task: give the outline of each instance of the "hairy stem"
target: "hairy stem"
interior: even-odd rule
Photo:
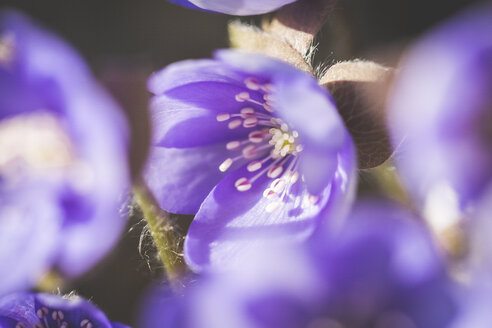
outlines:
[[[186,264],[184,262],[181,252],[179,240],[175,233],[169,214],[159,208],[154,198],[142,182],[134,188],[135,198],[141,209],[158,251],[167,277],[171,285],[175,288],[180,288],[182,285],[182,279],[187,270]]]

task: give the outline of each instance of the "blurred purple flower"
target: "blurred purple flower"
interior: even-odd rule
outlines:
[[[224,267],[233,260],[241,260],[237,253],[262,239],[303,240],[324,224],[334,224],[353,197],[355,178],[355,163],[354,146],[329,94],[319,86],[314,78],[286,64],[267,57],[230,51],[218,51],[214,60],[195,60],[176,63],[155,74],[149,81],[149,88],[155,95],[151,107],[154,130],[153,145],[145,174],[145,180],[162,208],[173,213],[197,214],[188,232],[184,247],[186,263],[196,272],[211,266]]]
[[[142,320],[142,328],[162,326],[172,328],[264,328],[274,327],[291,328],[321,327],[338,328],[435,328],[448,327],[455,317],[457,308],[452,284],[445,274],[443,263],[424,228],[408,213],[392,205],[367,203],[357,206],[341,233],[334,238],[314,239],[312,243],[303,246],[279,249],[266,244],[253,248],[250,254],[230,272],[207,276],[202,283],[191,287],[183,297],[170,297],[165,294],[154,293],[145,305]]]
[[[171,2],[178,4],[188,8],[197,9],[240,16],[249,15],[257,15],[273,11],[297,0],[168,0]]]
[[[30,293],[15,293],[0,298],[0,327],[5,328],[93,328],[130,328],[122,324],[110,322],[104,313],[95,306],[82,298],[75,296],[63,297],[55,295],[40,293],[36,294]]]
[[[403,60],[400,73],[389,101],[389,124],[395,146],[400,146],[396,158],[396,162],[406,183],[421,204],[426,204],[431,198],[442,197],[455,202],[457,207],[462,210],[479,199],[492,180],[492,10],[490,4],[463,13],[440,26],[420,40],[409,52]],[[446,210],[447,205],[441,207],[441,211]]]
[[[125,218],[120,215],[121,197],[128,183],[126,161],[127,136],[126,123],[117,106],[95,81],[83,61],[70,47],[53,35],[37,27],[25,17],[16,12],[3,12],[0,17],[0,263],[0,294],[29,287],[37,281],[50,267],[54,266],[63,274],[73,276],[84,272],[103,256],[116,242],[125,224]]]

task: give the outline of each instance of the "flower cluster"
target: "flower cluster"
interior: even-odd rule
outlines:
[[[431,30],[406,51],[396,71],[365,61],[343,62],[323,70],[312,66],[310,46],[332,6],[331,0],[169,0],[187,8],[234,15],[272,14],[262,20],[261,28],[235,23],[230,28],[232,50],[216,50],[212,58],[178,61],[152,74],[147,81],[151,135],[147,160],[140,173],[133,170],[136,183],[131,204],[135,218],[146,221],[167,277],[165,284],[151,289],[142,303],[138,326],[145,328],[488,328],[492,319],[492,246],[490,242],[492,197],[492,4],[471,8]],[[129,164],[129,128],[119,106],[99,84],[82,59],[71,47],[18,12],[2,11],[0,21],[0,328],[129,328],[111,320],[91,302],[67,289],[79,286],[73,279],[87,272],[115,246],[127,222],[130,189]],[[374,159],[370,165],[357,160],[357,153]],[[178,220],[184,215],[195,216],[189,225]]]

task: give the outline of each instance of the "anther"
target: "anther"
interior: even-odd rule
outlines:
[[[230,158],[226,158],[228,159],[224,160],[219,167],[219,170],[222,172],[224,172],[228,170],[233,163],[233,160]]]
[[[248,145],[250,146],[246,146],[242,151],[243,156],[246,158],[251,158],[256,156],[257,154],[256,147],[253,145]]]
[[[264,100],[268,102],[272,102],[274,99],[272,95],[270,94],[265,94],[263,97]]]
[[[265,189],[263,193],[263,197],[267,198],[268,199],[272,199],[278,197],[278,194],[270,188],[266,188],[268,189]]]
[[[238,191],[245,191],[249,190],[252,186],[252,185],[249,181],[249,180],[243,177],[243,178],[238,179],[235,183],[235,186]]]
[[[271,84],[265,84],[261,86],[261,89],[266,92],[269,93],[273,91],[273,85]]]
[[[242,92],[238,94],[235,97],[236,101],[240,102],[244,102],[249,99],[250,99],[250,96],[248,92]]]
[[[271,183],[270,187],[273,191],[277,193],[281,192],[284,188],[285,186],[285,182],[283,179],[279,178],[278,178]]]
[[[253,90],[255,91],[260,89],[260,87],[261,87],[259,82],[256,78],[250,77],[245,80],[244,83],[248,89]]]
[[[277,178],[283,171],[283,167],[280,165],[276,166],[274,166],[268,170],[267,175],[270,178]]]
[[[26,328],[26,326],[22,323],[20,322],[16,324],[15,328]]]
[[[290,180],[290,184],[294,184],[298,181],[299,175],[300,174],[296,171],[295,173],[294,171],[291,175]]]
[[[264,131],[252,131],[248,136],[249,141],[253,142],[254,143],[259,143],[263,141],[265,137],[266,133],[265,135]]]
[[[245,128],[249,128],[254,127],[258,124],[258,119],[255,117],[249,117],[244,120],[243,125]]]
[[[253,161],[247,165],[247,169],[249,172],[253,172],[258,170],[261,169],[262,165],[262,162],[258,161]]]
[[[87,319],[85,319],[81,321],[80,326],[82,328],[93,328],[93,325],[91,321]]]
[[[246,107],[242,109],[241,108],[240,113],[243,115],[240,115],[244,118],[250,117],[250,116],[255,114],[255,110],[252,108],[250,107]]]
[[[217,115],[216,118],[217,121],[222,122],[230,119],[231,118],[231,114],[227,113],[221,113]]]
[[[268,204],[265,209],[265,210],[267,213],[271,213],[277,210],[281,205],[281,203],[279,202],[275,202]]]
[[[36,314],[38,318],[43,319],[49,312],[49,311],[46,307],[42,307],[36,311]]]
[[[58,310],[59,311],[53,311],[52,316],[53,320],[62,320],[64,319],[64,315],[63,312],[62,312]]]
[[[231,121],[228,123],[228,128],[232,130],[232,129],[236,129],[237,127],[241,126],[242,122],[242,120],[240,119],[236,119]]]
[[[240,141],[231,141],[226,144],[226,149],[229,150],[234,150],[240,147],[241,143]]]
[[[267,111],[272,113],[273,111],[274,113],[274,108],[271,106],[267,104],[263,104],[263,108]]]

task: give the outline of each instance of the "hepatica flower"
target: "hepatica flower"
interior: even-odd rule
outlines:
[[[117,323],[110,322],[104,313],[95,306],[81,297],[73,296],[64,297],[42,293],[35,294],[29,293],[15,293],[0,298],[0,327],[5,328],[128,328],[127,326]]]
[[[414,194],[424,205],[430,199],[442,197],[454,202],[460,210],[476,203],[492,180],[492,24],[492,7],[487,5],[463,13],[440,26],[422,38],[407,54],[401,65],[401,71],[389,103],[389,123],[395,145],[402,146],[396,160],[403,177]],[[449,208],[449,204],[440,208],[440,217]]]
[[[267,57],[230,51],[219,51],[212,60],[183,61],[170,66],[150,77],[149,88],[155,95],[151,107],[154,130],[153,145],[145,176],[145,180],[162,208],[173,213],[196,214],[184,245],[185,259],[192,269],[200,271],[211,266],[226,266],[230,261],[241,259],[236,254],[256,241],[264,238],[293,241],[305,239],[321,226],[332,224],[342,216],[342,210],[353,195],[355,167],[354,148],[330,95],[317,85],[316,80],[290,66]]]
[[[273,11],[287,4],[294,2],[295,0],[170,0],[171,2],[176,3],[188,8],[205,10],[233,15],[254,15],[261,14]]]
[[[15,12],[3,12],[0,18],[0,263],[0,295],[6,292],[28,287],[36,282],[45,271],[54,266],[65,275],[74,276],[86,271],[114,245],[125,224],[125,220],[119,213],[121,195],[128,183],[126,163],[126,126],[117,106],[95,82],[84,63],[73,50],[56,37],[38,28],[26,18]]]
[[[251,328],[275,327],[292,328],[447,328],[456,317],[457,307],[450,281],[445,274],[443,263],[424,228],[406,211],[389,204],[360,204],[348,219],[348,223],[338,236],[329,240],[316,238],[300,247],[288,247],[280,249],[267,244],[251,248],[251,253],[230,272],[207,276],[200,284],[192,287],[184,297],[169,298],[155,293],[147,304],[143,319],[143,327],[152,327],[160,325],[172,328],[224,328],[228,327]]]

